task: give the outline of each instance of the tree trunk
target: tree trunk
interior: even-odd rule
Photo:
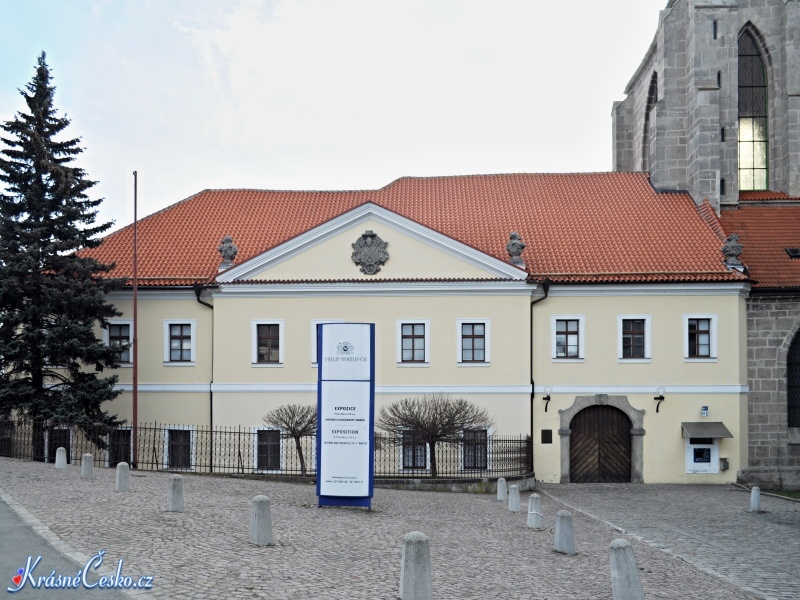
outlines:
[[[300,463],[301,471],[301,476],[305,477],[307,473],[306,474],[306,469],[305,462],[302,449],[301,440],[300,436],[293,436],[295,441],[297,451]]]

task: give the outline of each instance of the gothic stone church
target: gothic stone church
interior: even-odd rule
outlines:
[[[745,273],[754,281],[747,303],[748,462],[739,476],[741,481],[768,487],[800,487],[800,256],[800,0],[671,0],[661,13],[656,37],[625,91],[627,98],[613,106],[613,158],[615,171],[649,171],[651,184],[660,191],[687,191],[723,238],[735,233],[744,248],[740,256]]]

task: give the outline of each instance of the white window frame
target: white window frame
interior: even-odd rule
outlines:
[[[560,314],[556,315],[551,315],[550,319],[551,323],[551,362],[577,363],[582,363],[585,359],[585,325],[586,319],[585,315],[567,314]],[[579,339],[578,358],[557,357],[557,340],[556,323],[560,320],[579,320],[578,329]]]
[[[129,325],[129,346],[128,350],[130,359],[128,362],[120,362],[119,366],[125,368],[132,367],[133,363],[132,362],[134,348],[133,347],[133,319],[117,319],[113,318],[108,320],[109,326],[114,325]],[[110,333],[109,328],[104,328],[102,331],[104,346],[110,346]]]
[[[164,319],[163,324],[164,348],[164,358],[163,362],[164,366],[177,367],[193,367],[196,363],[197,340],[196,329],[196,320],[192,319]],[[190,362],[178,361],[170,361],[170,325],[190,325],[191,329],[191,340],[192,344],[190,352]]]
[[[284,431],[279,427],[262,425],[253,427],[253,468],[254,472],[263,473],[281,473],[285,468],[285,438],[283,437]],[[262,468],[258,466],[258,431],[266,431],[278,431],[280,443],[279,447],[280,455],[280,464],[278,470]]]
[[[130,468],[132,464],[133,450],[133,435],[132,426],[120,426],[115,429],[118,430],[126,430],[131,431],[131,438],[128,450],[128,460],[126,461]],[[106,448],[104,451],[104,461],[105,467],[110,467],[110,449]],[[110,434],[106,434],[104,437],[107,444],[110,444]]]
[[[487,432],[487,463],[486,470],[492,470],[492,445],[493,427],[476,427],[471,429],[485,429]],[[483,469],[469,468],[465,468],[464,451],[464,445],[462,441],[459,448],[459,458],[460,462],[459,466],[462,471],[474,472]]]
[[[651,351],[652,316],[643,314],[622,314],[617,316],[617,347],[618,361],[625,364],[636,363],[650,363],[652,358]],[[628,358],[623,357],[623,320],[644,320],[644,357]]]
[[[456,322],[456,351],[457,365],[465,367],[483,367],[490,366],[491,360],[490,350],[491,328],[491,319],[458,319]],[[462,328],[464,324],[484,324],[484,341],[485,345],[484,352],[484,359],[482,362],[472,361],[463,361],[463,354],[462,341],[463,337]]]
[[[710,363],[717,362],[718,354],[717,338],[718,328],[718,314],[708,314],[692,313],[683,315],[683,352],[684,362],[697,363],[705,362]],[[689,333],[688,323],[690,319],[710,319],[710,357],[689,357],[689,341],[688,337]]]
[[[397,432],[401,439],[400,444],[397,445],[398,451],[398,461],[399,471],[409,473],[415,472],[430,471],[431,466],[430,455],[430,444],[426,442],[422,442],[425,444],[425,467],[404,467],[404,445],[402,441],[403,431],[410,431],[407,429],[402,429]]]
[[[719,438],[712,438],[712,444],[690,444],[691,438],[685,438],[685,468],[687,474],[716,474],[720,473],[719,448]],[[710,463],[695,463],[693,450],[699,448],[706,448],[710,449]]]
[[[195,472],[195,459],[196,439],[195,441],[196,426],[184,425],[176,425],[174,426],[167,426],[163,427],[164,435],[163,462],[163,469],[166,471]],[[169,465],[169,434],[170,430],[190,430],[190,466],[187,468],[171,468]]]
[[[281,319],[255,319],[251,321],[251,366],[257,368],[267,368],[284,367],[285,330],[285,322]],[[258,362],[258,325],[278,325],[279,333],[279,359],[277,363],[264,363]]]
[[[317,324],[338,324],[345,323],[345,320],[341,319],[324,319],[320,320],[313,320],[310,322],[311,364],[312,368],[318,368],[317,357]]]
[[[397,353],[396,360],[397,366],[406,368],[423,367],[430,367],[431,344],[430,333],[430,319],[398,319],[396,322],[396,349]],[[402,359],[402,326],[406,324],[424,324],[425,348],[425,357],[424,362],[404,362]]]

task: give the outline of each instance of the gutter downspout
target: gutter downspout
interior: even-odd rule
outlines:
[[[531,441],[530,460],[531,470],[533,470],[534,460],[533,454],[534,442],[534,410],[535,386],[533,368],[534,338],[533,331],[533,306],[538,303],[548,298],[550,283],[546,277],[541,283],[542,288],[544,292],[543,296],[535,300],[531,301],[529,318],[530,352],[529,357],[531,390],[530,395],[530,429]]]
[[[193,283],[193,289],[196,296],[197,302],[211,309],[212,313],[211,342],[211,379],[209,385],[209,432],[213,437],[213,392],[212,388],[213,384],[214,368],[214,319],[213,314],[214,306],[211,304],[202,300],[200,296],[204,288],[202,284],[198,283]],[[211,451],[209,455],[209,468],[211,473],[213,473],[213,438],[211,444]]]

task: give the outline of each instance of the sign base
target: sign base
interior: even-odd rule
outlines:
[[[319,502],[318,507],[329,506],[339,506],[364,507],[371,510],[371,497],[355,497],[333,496],[325,496],[321,495],[318,496]]]

